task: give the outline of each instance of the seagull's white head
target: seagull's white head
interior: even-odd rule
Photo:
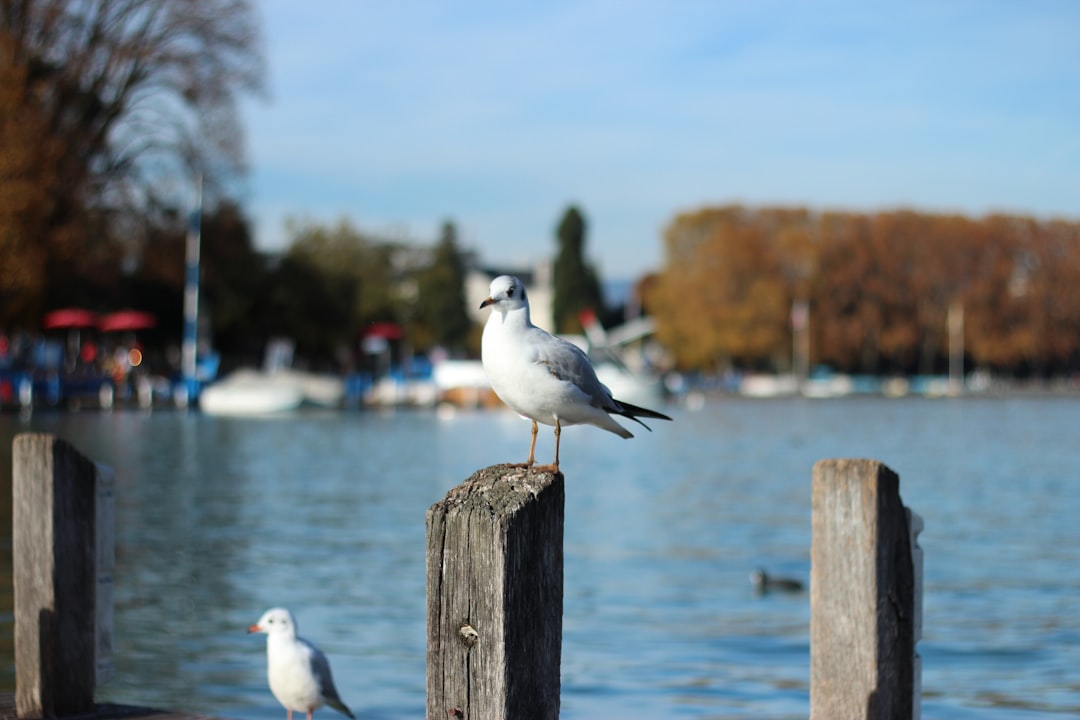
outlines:
[[[524,284],[518,278],[507,275],[496,277],[490,284],[490,294],[480,305],[481,309],[488,306],[494,306],[495,310],[505,313],[509,311],[529,307]]]
[[[288,609],[278,607],[267,610],[260,618],[257,623],[248,627],[248,633],[260,632],[272,636],[279,635],[296,636],[296,624],[292,614]]]

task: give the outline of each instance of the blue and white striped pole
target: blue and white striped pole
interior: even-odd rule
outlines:
[[[200,175],[197,182],[195,207],[190,213],[186,241],[186,260],[184,302],[184,318],[181,363],[181,373],[188,403],[193,402],[198,398],[199,384],[196,375],[197,352],[201,227],[202,193],[202,180]]]

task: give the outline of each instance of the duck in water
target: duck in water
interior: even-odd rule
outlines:
[[[803,583],[799,580],[792,578],[770,576],[764,569],[759,568],[753,571],[750,576],[751,581],[757,593],[762,594],[773,592],[798,593],[804,589]]]

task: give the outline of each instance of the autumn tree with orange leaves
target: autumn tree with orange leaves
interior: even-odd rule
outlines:
[[[967,365],[1005,373],[1043,375],[1080,372],[1080,224],[998,215],[978,219],[903,210],[868,214],[728,206],[678,215],[665,231],[666,262],[647,300],[657,322],[658,339],[671,350],[680,368],[713,371],[731,368],[790,371],[792,354],[791,307],[795,301],[806,301],[810,307],[811,364],[825,364],[842,371],[881,374],[941,373],[947,364],[948,342],[945,322],[951,305],[964,309]]]
[[[162,226],[172,223],[183,231],[183,211],[190,205],[196,176],[202,176],[208,200],[221,197],[243,163],[236,103],[238,93],[261,90],[263,68],[252,9],[244,0],[2,0],[0,8],[0,325],[18,320],[31,325],[53,294],[96,272],[113,273],[122,259],[137,259]]]

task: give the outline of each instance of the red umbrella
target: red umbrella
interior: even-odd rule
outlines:
[[[404,334],[402,327],[396,323],[388,322],[378,322],[370,324],[362,335],[366,338],[373,337],[378,337],[387,340],[398,340],[402,338]]]
[[[88,310],[77,308],[65,308],[51,311],[43,317],[42,325],[44,329],[73,329],[93,327],[97,324],[98,318],[96,314]]]
[[[157,323],[156,318],[153,314],[147,312],[132,310],[125,310],[106,315],[99,321],[99,328],[102,332],[119,331],[135,331],[155,327]]]

